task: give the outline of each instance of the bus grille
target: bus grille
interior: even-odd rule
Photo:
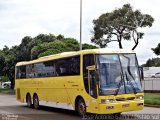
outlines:
[[[128,97],[127,100],[134,100],[136,98],[134,97]]]
[[[118,98],[115,100],[119,101],[123,101],[130,100],[134,100],[136,98],[134,97],[129,97],[127,98]]]
[[[115,100],[120,101],[125,101],[127,99],[125,98],[118,98]]]

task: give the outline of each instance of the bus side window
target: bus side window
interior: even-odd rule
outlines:
[[[89,93],[88,80],[88,73],[87,66],[90,66],[95,64],[94,61],[94,55],[92,54],[86,54],[88,55],[83,55],[83,75],[84,85],[87,93]]]
[[[57,60],[56,65],[55,63],[56,68],[55,66],[56,70],[56,75],[59,76],[67,76],[80,75],[80,56],[72,56],[74,57],[70,57]]]
[[[71,75],[80,75],[80,56],[75,56],[77,57],[73,57],[71,58],[69,63],[67,64],[71,64],[69,66],[70,70],[69,68],[70,71],[69,71]]]
[[[18,67],[17,68],[16,77],[17,79],[21,79],[26,78],[26,66],[20,66]]]
[[[16,79],[19,79],[20,78],[19,73],[20,73],[19,68],[20,67],[16,67]]]

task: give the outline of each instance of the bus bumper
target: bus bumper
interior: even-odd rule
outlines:
[[[144,107],[144,100],[136,100],[134,101],[130,101],[126,102],[128,101],[120,102],[113,103],[103,104],[99,104],[99,113],[96,114],[109,114],[118,113],[131,111],[142,110]]]

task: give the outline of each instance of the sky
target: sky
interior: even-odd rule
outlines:
[[[80,0],[0,0],[0,50],[6,45],[10,47],[20,44],[23,37],[28,36],[34,37],[40,34],[48,34],[50,33],[56,35],[61,34],[66,37],[70,37],[75,38],[79,41],[79,26]],[[155,48],[160,41],[160,12],[158,12],[160,1],[158,0],[83,0],[82,36],[83,43],[91,43],[90,40],[92,35],[91,32],[93,28],[92,20],[96,19],[103,13],[114,11],[114,9],[122,7],[125,3],[130,3],[134,10],[139,9],[142,13],[146,14],[150,14],[155,20],[151,28],[147,28],[142,30],[145,34],[144,38],[140,41],[138,46],[135,50],[138,56],[139,64],[143,64],[150,58],[156,57],[150,48]],[[130,49],[134,44],[133,42],[125,42],[123,47]],[[118,48],[118,42],[113,42],[108,45],[109,48]]]

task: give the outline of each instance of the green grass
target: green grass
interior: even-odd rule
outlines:
[[[0,93],[9,94],[15,94],[15,91],[9,88],[0,88]]]
[[[144,103],[146,104],[159,105],[160,105],[160,94],[150,93],[145,93],[144,98]]]

